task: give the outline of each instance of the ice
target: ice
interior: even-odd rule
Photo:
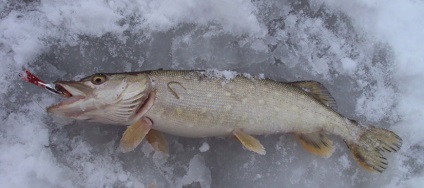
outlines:
[[[188,171],[186,175],[182,177],[181,182],[181,186],[192,185],[190,184],[196,183],[196,182],[200,184],[200,187],[204,188],[211,187],[211,173],[209,169],[205,166],[205,162],[203,158],[199,155],[195,155],[190,161],[189,164]]]
[[[0,187],[148,187],[152,185],[159,187],[355,187],[421,187],[424,181],[424,105],[422,83],[424,79],[424,34],[424,2],[415,0],[396,1],[342,0],[305,0],[235,1],[157,0],[136,1],[132,0],[79,0],[27,1],[1,0],[0,5],[0,106]],[[334,135],[330,137],[334,142],[335,150],[332,156],[326,159],[319,158],[304,151],[291,135],[273,135],[257,137],[267,149],[267,155],[259,156],[244,150],[238,142],[228,138],[183,138],[167,135],[170,151],[169,156],[162,155],[145,142],[134,151],[122,155],[118,149],[120,137],[126,127],[66,120],[47,115],[44,108],[59,101],[59,97],[50,94],[39,88],[20,80],[17,74],[26,68],[45,81],[77,79],[98,72],[117,72],[159,69],[177,69],[215,70],[219,76],[230,80],[240,73],[283,81],[314,80],[322,82],[337,101],[340,113],[364,123],[392,130],[403,138],[404,144],[400,152],[388,154],[389,168],[382,174],[370,174],[358,167],[342,140]]]

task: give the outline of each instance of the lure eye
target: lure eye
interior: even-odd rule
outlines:
[[[107,80],[106,76],[103,74],[96,74],[92,76],[91,82],[96,85],[99,85],[103,83]]]

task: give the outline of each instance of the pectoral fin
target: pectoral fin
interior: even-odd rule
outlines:
[[[313,154],[326,158],[332,155],[333,151],[333,145],[332,141],[328,139],[324,133],[320,131],[321,132],[316,132],[305,134],[295,134],[296,139],[298,140],[305,150],[306,150]]]
[[[246,149],[252,151],[261,155],[265,155],[266,153],[265,149],[263,146],[257,139],[250,135],[239,130],[234,130],[232,133],[241,143]]]
[[[129,126],[123,134],[123,135],[120,141],[120,148],[123,153],[125,153],[133,150],[140,144],[144,137],[148,134],[151,129],[152,125],[152,121],[149,119],[145,117],[144,117],[139,120],[133,124]]]
[[[160,151],[166,154],[167,154],[169,150],[168,145],[168,144],[167,140],[166,140],[164,135],[160,132],[153,129],[149,131],[146,137],[146,141],[147,140],[149,144],[151,144],[153,148],[157,151]]]

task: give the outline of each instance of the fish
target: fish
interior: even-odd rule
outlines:
[[[382,172],[388,167],[388,160],[383,156],[383,152],[396,152],[401,148],[402,139],[392,131],[364,124],[347,118],[338,112],[336,102],[324,85],[315,81],[281,82],[269,79],[245,74],[231,73],[214,70],[152,70],[148,71],[123,73],[97,73],[76,81],[57,81],[53,83],[57,93],[67,99],[47,107],[48,114],[79,120],[127,126],[120,141],[120,148],[122,152],[129,152],[135,149],[143,140],[147,140],[155,149],[167,153],[169,149],[164,133],[179,136],[196,138],[230,136],[235,137],[245,149],[261,155],[267,154],[265,148],[255,136],[286,133],[293,134],[302,147],[312,154],[327,158],[331,156],[334,150],[332,141],[328,138],[327,134],[335,135],[342,138],[351,152],[354,160],[367,171],[374,172]]]

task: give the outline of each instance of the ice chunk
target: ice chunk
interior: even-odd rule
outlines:
[[[199,151],[201,152],[205,152],[209,150],[209,144],[205,142],[200,146]]]

